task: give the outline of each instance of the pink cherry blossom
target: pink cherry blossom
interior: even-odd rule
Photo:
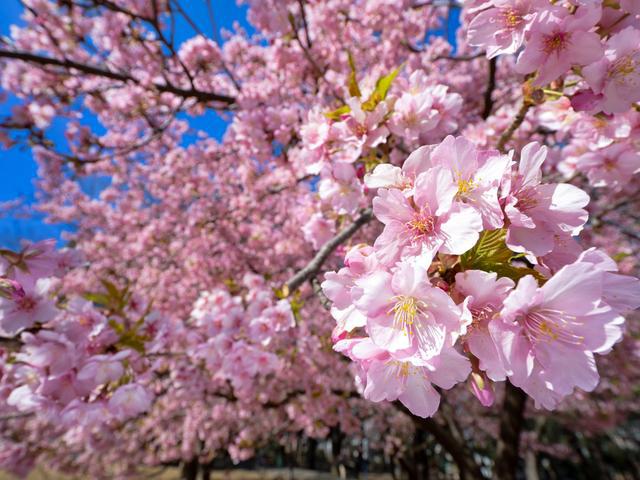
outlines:
[[[483,47],[487,48],[487,58],[492,58],[500,54],[513,54],[523,45],[525,35],[538,9],[542,8],[543,4],[534,0],[494,0],[484,4],[488,7],[475,16],[469,25],[467,33],[469,44],[473,46]]]
[[[594,152],[589,152],[579,157],[576,165],[578,170],[586,173],[590,183],[596,187],[600,187],[621,188],[627,185],[633,176],[640,171],[640,154],[630,145],[626,143],[615,143]]]
[[[633,465],[610,461],[623,443],[610,440],[633,432],[640,376],[637,307],[639,302],[637,217],[640,180],[633,167],[640,144],[640,115],[634,107],[634,41],[640,30],[637,1],[474,0],[462,2],[412,0],[242,1],[251,28],[241,21],[218,36],[218,1],[206,17],[194,19],[192,3],[178,0],[28,1],[19,24],[5,32],[0,53],[0,102],[7,105],[0,123],[0,145],[27,148],[37,163],[35,202],[0,201],[0,216],[37,213],[65,230],[58,240],[24,245],[16,252],[0,247],[0,300],[5,307],[30,294],[42,279],[56,277],[42,299],[53,304],[50,316],[23,316],[13,330],[0,332],[0,467],[26,475],[34,465],[82,478],[128,478],[165,465],[180,466],[185,477],[207,476],[212,462],[271,458],[272,445],[300,460],[331,444],[325,459],[336,472],[341,462],[408,475],[518,478],[536,467],[546,476],[581,470],[585,452],[607,452],[597,466],[601,477],[631,476]],[[521,406],[521,389],[551,413]],[[523,425],[521,434],[498,426]],[[438,457],[426,459],[424,445]]]
[[[387,112],[387,106],[385,102],[379,103],[374,110],[370,112],[363,110],[359,98],[352,97],[346,101],[351,110],[349,115],[346,120],[346,124],[353,134],[359,141],[363,147],[374,147],[385,141],[389,131],[387,127],[383,125],[383,119]]]
[[[414,196],[411,202],[397,189],[381,190],[373,201],[373,210],[375,215],[386,226],[383,232],[377,239],[375,245],[379,259],[384,263],[391,264],[400,259],[409,256],[424,256],[430,259],[438,250],[445,253],[460,254],[471,248],[476,241],[482,228],[481,218],[475,209],[463,204],[454,204],[453,201],[458,189],[450,172],[441,167],[435,167],[420,174],[416,179]]]
[[[361,364],[364,370],[364,397],[374,402],[399,400],[415,415],[422,417],[432,416],[437,410],[441,397],[431,384],[447,389],[451,388],[457,383],[465,380],[470,372],[469,362],[452,348],[447,349],[437,356],[427,361],[396,360],[393,355],[376,345],[368,338],[344,340],[335,345],[336,349],[342,351]]]
[[[423,172],[434,166],[431,160],[431,154],[435,146],[430,145],[426,145],[418,148],[412,152],[404,161],[401,168],[390,164],[384,163],[376,166],[372,173],[365,175],[364,180],[366,186],[371,189],[384,188],[394,188],[402,190],[408,194],[412,194],[415,181],[418,175]]]
[[[91,358],[79,371],[77,377],[79,381],[88,383],[97,386],[116,381],[121,378],[124,373],[124,368],[122,364],[122,360],[129,356],[130,352],[126,351],[122,351],[115,355],[97,355]]]
[[[492,381],[505,380],[506,370],[498,349],[490,333],[489,326],[498,315],[504,301],[514,286],[514,282],[510,279],[505,277],[498,278],[496,273],[491,273],[475,270],[467,270],[456,275],[455,287],[458,292],[468,299],[466,305],[472,316],[472,320],[463,339],[468,349],[479,361],[479,369],[485,372]]]
[[[498,199],[498,188],[502,179],[511,163],[510,157],[506,155],[501,155],[496,151],[478,151],[474,144],[465,138],[448,136],[431,152],[431,162],[435,165],[439,165],[449,170],[458,187],[454,200],[474,208],[482,217],[484,229],[495,229],[503,226],[503,214]]]
[[[411,145],[416,144],[424,133],[435,128],[438,124],[440,120],[440,111],[433,106],[435,98],[432,92],[433,87],[426,85],[423,73],[419,71],[415,71],[409,79],[409,90],[396,100],[393,107],[393,113],[389,122],[389,130],[394,134],[401,137]]]
[[[13,335],[20,331],[31,327],[37,323],[45,323],[51,320],[56,314],[53,302],[49,297],[52,280],[41,278],[32,286],[23,291],[19,291],[14,293],[8,298],[0,296],[0,330],[4,331],[6,334]]]
[[[529,144],[523,148],[517,172],[503,188],[504,210],[509,220],[507,243],[512,250],[521,252],[528,251],[538,256],[545,255],[553,249],[555,235],[566,233],[577,235],[589,216],[584,208],[589,201],[589,196],[579,188],[568,184],[540,184],[542,175],[541,167],[547,155],[547,148],[534,142]]]
[[[334,223],[326,219],[320,214],[314,214],[302,228],[305,237],[312,245],[316,250],[320,249],[335,233]]]
[[[122,386],[117,389],[109,400],[108,407],[116,415],[120,417],[132,417],[140,414],[146,411],[151,407],[152,399],[151,395],[140,385],[135,384],[128,384]]]
[[[583,68],[583,74],[585,79],[594,92],[602,97],[602,101],[598,103],[598,108],[607,113],[625,112],[636,102],[640,100],[640,50],[638,46],[640,42],[640,31],[632,27],[628,27],[623,30],[611,36],[607,41],[603,58]]]
[[[516,68],[522,74],[538,72],[533,84],[540,86],[547,84],[565,73],[574,65],[587,65],[600,59],[604,52],[598,35],[590,31],[599,20],[601,12],[601,6],[584,5],[579,7],[574,14],[570,14],[566,9],[559,7],[543,11],[537,16],[530,28],[526,45],[524,51],[519,55]]]
[[[588,392],[596,387],[599,378],[593,354],[607,351],[616,342],[620,340],[624,320],[618,313],[602,302],[603,273],[592,264],[578,262],[564,267],[542,286],[538,287],[533,277],[529,276],[522,278],[515,289],[504,301],[504,307],[500,313],[502,322],[491,325],[491,332],[500,349],[508,368],[510,381],[524,390],[535,399],[536,404],[552,410],[561,398],[571,393],[576,386]]]
[[[406,261],[400,264],[394,273],[378,270],[357,280],[354,284],[361,289],[361,294],[355,301],[355,305],[367,318],[367,330],[373,342],[378,346],[403,357],[416,356],[427,361],[436,356],[445,348],[451,347],[460,334],[464,333],[467,321],[463,316],[463,311],[440,289],[431,285],[427,278],[425,267],[417,262]]]

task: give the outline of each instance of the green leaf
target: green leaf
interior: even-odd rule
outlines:
[[[373,111],[379,103],[385,99],[391,86],[393,81],[399,73],[402,67],[398,67],[387,75],[379,78],[376,84],[376,87],[368,99],[362,105],[362,109],[365,111]]]
[[[111,319],[108,322],[109,326],[117,333],[120,335],[124,333],[125,331],[125,326],[115,320]]]
[[[496,230],[484,231],[480,236],[479,240],[473,248],[465,253],[460,258],[460,263],[463,270],[473,269],[496,273],[501,277],[507,277],[517,282],[521,278],[527,275],[533,275],[540,284],[544,283],[546,279],[538,272],[532,268],[513,265],[512,261],[523,257],[523,255],[515,253],[508,248],[505,242],[507,233],[506,229],[498,229]]]
[[[146,336],[139,333],[138,331],[143,323],[143,318],[137,322],[130,328],[128,328],[124,325],[111,318],[108,322],[112,329],[118,334],[119,338],[117,344],[118,347],[123,348],[131,348],[141,353],[145,353],[145,342],[149,340]]]
[[[113,283],[108,280],[104,279],[100,279],[101,284],[105,287],[109,296],[114,299],[119,299],[123,296],[122,295],[118,288]]]
[[[343,115],[344,115],[348,114],[351,110],[351,109],[348,105],[344,105],[332,111],[325,113],[325,116],[330,119],[333,120],[339,121]]]
[[[631,255],[630,253],[624,252],[620,252],[612,256],[612,258],[616,263],[620,262]]]
[[[110,305],[110,298],[107,294],[99,293],[83,293],[84,298],[100,306],[106,307]]]
[[[356,73],[356,69],[355,62],[351,53],[352,52],[348,52],[348,61],[350,69],[350,73],[348,77],[348,88],[349,94],[353,97],[361,97],[361,92],[357,80]]]

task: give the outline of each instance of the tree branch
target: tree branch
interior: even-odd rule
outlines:
[[[488,64],[489,68],[489,76],[487,85],[484,96],[484,106],[482,114],[482,119],[487,119],[491,114],[493,106],[493,102],[492,95],[496,85],[495,79],[496,75],[496,57],[490,59]]]
[[[303,26],[306,40],[307,48],[312,48],[312,42],[310,36],[309,28],[306,15],[304,3],[304,0],[298,0],[299,8],[300,8]]]
[[[317,274],[325,261],[337,247],[352,236],[355,232],[372,219],[372,210],[369,208],[362,212],[360,216],[350,225],[324,244],[312,260],[285,283],[283,289],[287,295],[298,289],[303,283]]]
[[[501,153],[505,153],[505,147],[507,143],[511,138],[513,134],[519,127],[523,122],[529,109],[534,105],[526,99],[524,99],[521,107],[513,121],[505,132],[501,136],[497,144],[497,148]]]
[[[332,304],[331,300],[325,295],[319,282],[316,278],[312,278],[311,281],[312,288],[314,293],[318,298],[321,304],[325,310],[330,311]]]
[[[21,60],[26,62],[41,65],[51,65],[79,71],[88,74],[102,77],[127,83],[128,82],[139,84],[138,80],[129,75],[112,71],[103,67],[86,64],[69,60],[62,60],[54,58],[32,54],[28,52],[7,50],[0,49],[0,58],[4,58]],[[231,105],[235,103],[235,98],[225,95],[201,91],[193,88],[185,89],[167,83],[165,84],[154,84],[154,87],[161,92],[171,93],[178,96],[186,98],[194,98],[200,101],[213,101]]]
[[[24,418],[32,416],[36,413],[34,412],[20,412],[22,413],[7,414],[9,415],[0,416],[0,422],[16,419]]]
[[[9,351],[17,351],[22,347],[23,343],[17,338],[4,337],[0,337],[0,347]]]
[[[423,418],[413,415],[400,401],[393,402],[394,406],[406,414],[412,419],[416,427],[424,430],[431,434],[435,439],[453,458],[460,472],[460,480],[468,479],[479,480],[485,478],[479,466],[474,459],[472,454],[467,448],[465,443],[457,441],[455,437],[444,427],[439,424],[432,418]]]
[[[500,431],[497,446],[493,477],[496,480],[515,480],[519,458],[519,450],[520,436],[524,423],[524,415],[526,404],[527,396],[524,391],[513,385],[507,380],[505,387],[505,392],[500,420]]]

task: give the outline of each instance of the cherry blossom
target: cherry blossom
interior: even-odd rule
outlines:
[[[554,80],[575,65],[588,65],[600,59],[603,54],[603,48],[597,34],[590,31],[600,19],[600,6],[583,5],[579,7],[575,14],[571,14],[565,9],[561,7],[546,10],[537,15],[529,30],[527,43],[523,52],[519,55],[516,67],[520,73],[529,73],[538,71],[534,83],[538,85],[544,85]]]
[[[491,0],[461,2],[249,0],[243,3],[249,22],[218,33],[216,1],[206,18],[193,18],[189,1],[27,1],[20,25],[5,33],[0,51],[0,101],[7,107],[0,121],[0,145],[29,149],[38,166],[34,211],[69,230],[57,239],[0,251],[0,468],[25,476],[36,465],[86,478],[123,478],[177,464],[184,478],[206,477],[214,464],[269,458],[264,449],[299,459],[322,447],[335,472],[340,462],[367,461],[371,471],[512,480],[537,467],[557,478],[584,467],[586,453],[605,451],[597,476],[622,477],[636,473],[609,458],[632,458],[638,384],[638,237],[640,118],[637,107],[638,2]],[[23,201],[2,203],[1,214],[29,214]]]

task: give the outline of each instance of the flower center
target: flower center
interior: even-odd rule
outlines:
[[[538,201],[535,194],[535,190],[532,188],[525,188],[518,193],[516,206],[521,212],[525,212],[532,209],[538,205]]]
[[[543,43],[543,50],[547,55],[553,53],[558,53],[562,50],[566,48],[569,42],[571,35],[569,32],[558,31],[553,34],[544,36]]]
[[[562,311],[542,308],[528,312],[524,317],[524,325],[526,334],[532,342],[545,342],[550,343],[554,341],[559,341],[573,345],[581,345],[584,341],[584,337],[576,334],[571,331],[571,327],[575,325],[580,325],[575,316],[569,315]]]
[[[16,301],[16,303],[18,307],[21,311],[28,312],[32,311],[35,307],[37,303],[32,297],[28,296],[25,296]]]
[[[515,9],[511,8],[506,8],[501,11],[502,22],[505,27],[512,30],[519,26],[522,21],[522,16],[517,13]]]
[[[415,216],[412,220],[407,223],[407,225],[414,239],[417,240],[423,237],[433,235],[435,228],[435,217],[429,214],[420,213]]]
[[[410,127],[414,127],[418,125],[419,121],[419,120],[418,116],[416,112],[412,110],[404,115],[404,121],[406,125]]]
[[[617,166],[617,160],[613,158],[607,157],[603,160],[603,168],[607,171],[611,171],[616,170]]]
[[[354,130],[357,136],[362,137],[367,135],[368,131],[367,127],[365,125],[357,123]]]
[[[631,54],[619,58],[609,67],[608,74],[608,78],[614,78],[617,83],[625,83],[629,82],[635,85],[638,79],[630,78],[628,77],[632,75],[637,71],[640,66],[640,51],[636,51]]]
[[[389,313],[393,312],[394,316],[394,321],[393,325],[395,329],[402,330],[407,335],[413,335],[413,325],[417,315],[421,313],[421,309],[427,306],[423,302],[408,296],[401,295],[393,298],[397,301],[396,302]]]
[[[476,186],[475,182],[471,179],[469,179],[465,180],[461,178],[459,179],[458,180],[458,190],[457,194],[461,196],[465,196],[464,195],[469,193],[476,188]]]
[[[474,307],[470,309],[472,316],[472,323],[467,330],[487,330],[488,322],[495,316],[497,309],[493,304],[486,304],[481,307]]]
[[[415,374],[417,371],[416,367],[415,367],[408,362],[399,361],[395,360],[391,360],[388,364],[395,368],[397,377],[402,378],[406,378],[410,375]]]

